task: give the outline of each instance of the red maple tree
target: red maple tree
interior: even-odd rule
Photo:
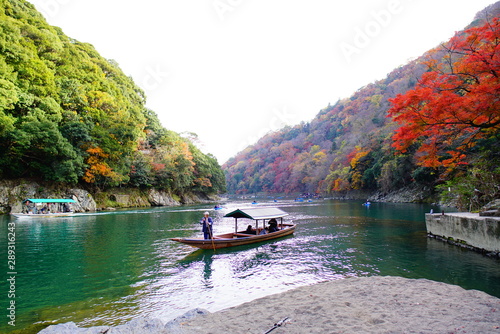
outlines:
[[[428,167],[442,167],[453,168],[466,162],[465,157],[470,150],[481,139],[488,138],[500,130],[500,20],[496,18],[480,26],[473,27],[456,35],[447,43],[433,53],[433,59],[429,58],[426,62],[430,70],[424,74],[415,88],[390,100],[393,105],[387,113],[401,126],[393,136],[393,146],[402,153],[406,152],[412,145],[417,144],[416,158],[420,165]]]

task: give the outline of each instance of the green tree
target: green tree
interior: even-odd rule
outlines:
[[[191,191],[211,193],[225,190],[223,173],[213,156],[203,154],[191,143],[177,134],[164,128],[154,111],[145,108],[145,94],[130,77],[126,76],[115,61],[103,58],[91,44],[77,41],[65,35],[60,28],[50,26],[28,1],[20,0],[0,0],[0,176],[4,178],[28,177],[71,183],[79,182],[91,184],[99,188],[112,186],[161,187],[179,194]]]
[[[76,183],[81,175],[83,164],[83,159],[74,151],[73,147],[61,134],[55,124],[49,121],[31,116],[24,119],[21,124],[8,135],[4,137],[3,152],[3,157],[0,161],[0,166],[7,176],[16,177],[38,177],[41,173],[46,179],[59,182]]]

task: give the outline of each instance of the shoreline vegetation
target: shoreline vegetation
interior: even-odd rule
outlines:
[[[166,190],[151,188],[116,187],[103,190],[92,189],[79,186],[70,186],[63,184],[21,179],[16,180],[0,180],[0,214],[21,212],[22,201],[28,198],[73,198],[79,202],[74,208],[76,212],[86,212],[143,207],[168,206],[176,206],[190,204],[216,203],[222,200],[218,194],[211,194],[188,192],[178,195]],[[329,198],[343,200],[368,200],[375,202],[420,203],[436,203],[438,198],[428,197],[427,189],[406,187],[391,193],[352,191],[333,193],[321,198]],[[240,195],[226,195],[232,198],[247,198]],[[452,203],[438,203],[444,206],[453,206]],[[268,197],[273,196],[266,194],[258,194],[262,197]]]
[[[116,61],[102,57],[91,44],[78,41],[64,34],[61,28],[49,25],[41,13],[30,3],[24,0],[0,0],[0,47],[2,51],[0,55],[0,180],[12,180],[23,179],[65,185],[97,194],[100,190],[125,188],[144,189],[163,189],[175,200],[186,203],[193,194],[212,195],[226,191],[224,174],[215,156],[201,151],[196,145],[200,141],[195,133],[188,132],[178,133],[163,126],[156,112],[146,107],[146,95],[130,76],[125,75]]]
[[[500,154],[497,148],[500,141],[500,118],[496,98],[500,85],[498,46],[500,35],[500,1],[477,13],[470,25],[420,56],[396,68],[385,77],[361,87],[349,97],[342,98],[320,110],[312,120],[270,132],[223,164],[228,192],[242,194],[265,192],[286,193],[340,193],[350,197],[352,192],[373,193],[382,198],[409,188],[421,188],[423,195],[451,202],[462,211],[477,210],[487,203],[499,197]]]
[[[173,333],[180,334],[203,333],[267,333],[271,328],[273,334],[316,333],[489,333],[500,331],[500,299],[477,290],[467,290],[455,285],[437,282],[425,279],[410,279],[401,277],[380,276],[348,278],[315,284],[264,297],[240,305],[212,313],[201,309],[195,309],[165,324],[159,319],[138,318],[117,327],[104,326],[80,328],[73,322],[49,326],[38,333],[43,334],[79,333],[94,334],[105,332],[109,334],[142,333]]]

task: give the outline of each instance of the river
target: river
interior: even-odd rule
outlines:
[[[277,206],[290,214],[287,220],[299,225],[294,235],[273,241],[231,249],[202,251],[168,240],[173,237],[203,236],[198,222],[204,211],[209,210],[215,222],[214,233],[232,232],[233,220],[222,216],[233,209],[253,206],[248,202],[227,202],[222,210],[211,210],[210,205],[153,208],[84,214],[78,216],[46,219],[17,219],[6,216],[0,216],[0,274],[7,277],[0,282],[1,333],[21,330],[25,333],[35,333],[49,323],[74,321],[81,327],[100,325],[117,325],[140,316],[158,318],[166,322],[198,306],[213,312],[261,297],[318,282],[356,276],[386,275],[428,279],[458,285],[466,289],[478,289],[500,298],[500,261],[426,237],[424,212],[442,210],[434,206],[411,204],[372,203],[368,208],[358,201],[317,200],[301,203],[283,200],[263,202],[257,206]],[[9,229],[15,228],[15,254],[15,268],[9,268],[8,239]],[[9,309],[14,301],[15,326],[7,325]]]

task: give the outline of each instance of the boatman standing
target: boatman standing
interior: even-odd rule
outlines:
[[[209,217],[209,212],[205,212],[203,217],[200,223],[202,224],[202,230],[204,234],[204,239],[212,239],[212,226],[213,222],[211,217]]]

